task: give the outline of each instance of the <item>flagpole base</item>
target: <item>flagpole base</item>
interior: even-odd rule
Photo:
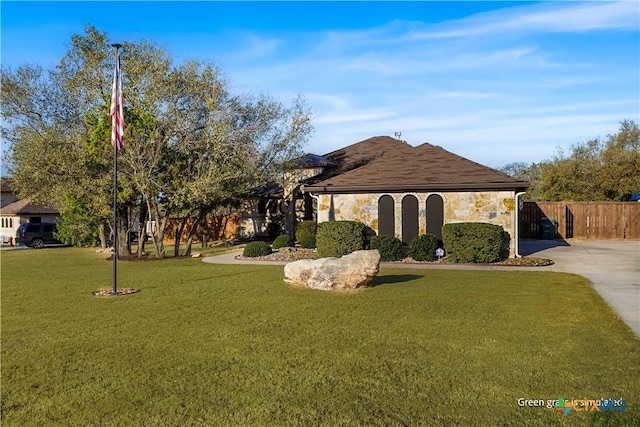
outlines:
[[[115,292],[111,289],[103,289],[92,292],[92,295],[98,297],[114,297],[127,295],[134,294],[140,292],[136,289],[132,288],[121,288]]]

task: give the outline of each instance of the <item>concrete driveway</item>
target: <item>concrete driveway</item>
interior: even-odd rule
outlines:
[[[520,246],[520,254],[524,256],[531,256],[552,259],[556,263],[548,269],[552,271],[575,273],[583,276],[590,280],[594,288],[609,304],[619,315],[624,322],[640,337],[640,241],[600,240],[572,240],[567,242],[560,240],[550,241],[537,240],[533,241],[521,241]]]

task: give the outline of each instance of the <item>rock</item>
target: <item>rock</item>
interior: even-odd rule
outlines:
[[[347,290],[367,286],[379,271],[380,257],[378,250],[363,250],[354,252],[339,258],[323,258],[315,260],[301,260],[292,262],[285,265],[284,270],[285,281],[292,284],[323,290]]]
[[[201,253],[200,252],[196,252],[192,254],[191,257],[193,258],[197,258],[201,257]]]

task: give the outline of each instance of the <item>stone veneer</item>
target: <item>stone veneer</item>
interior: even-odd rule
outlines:
[[[378,232],[378,201],[382,195],[389,195],[394,198],[395,216],[395,235],[400,238],[402,234],[402,198],[408,195],[414,195],[418,201],[419,234],[426,234],[426,199],[433,194],[437,194],[442,197],[444,206],[444,224],[460,222],[482,222],[500,225],[510,236],[510,258],[515,255],[515,243],[513,238],[515,234],[515,191],[483,191],[478,192],[388,193],[348,194],[324,194],[319,196],[319,200],[317,213],[318,223],[333,220],[353,220],[360,221]]]

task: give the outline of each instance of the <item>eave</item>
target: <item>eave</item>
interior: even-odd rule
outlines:
[[[439,192],[462,191],[474,190],[477,191],[523,191],[528,188],[529,183],[525,181],[510,182],[512,183],[496,182],[474,183],[431,183],[417,184],[383,185],[321,185],[321,183],[315,185],[303,186],[301,191],[319,194],[342,194],[365,193],[386,193],[409,192]]]

